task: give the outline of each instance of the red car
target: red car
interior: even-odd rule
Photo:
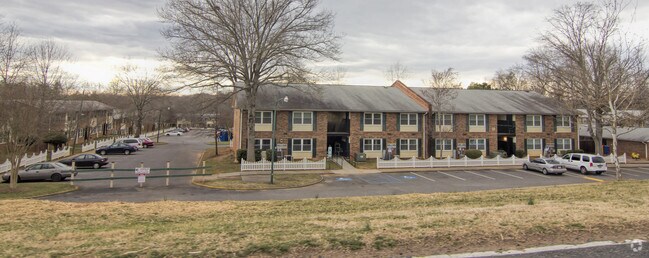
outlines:
[[[154,142],[149,138],[140,138],[140,139],[142,142],[142,147],[145,148],[149,148],[154,146]]]

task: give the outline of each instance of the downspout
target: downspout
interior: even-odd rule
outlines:
[[[419,147],[424,149],[423,150],[422,152],[423,154],[423,159],[427,159],[425,158],[428,157],[427,152],[428,150],[426,142],[427,137],[426,136],[426,121],[428,113],[429,112],[425,112],[422,123],[422,146]]]
[[[575,149],[581,149],[580,146],[580,132],[579,134],[580,127],[579,120],[579,116],[576,116],[576,129],[577,137],[576,142],[577,148]],[[591,140],[593,138],[592,134],[591,136]]]
[[[645,159],[648,160],[649,160],[648,145],[649,142],[644,142],[645,148]]]
[[[239,145],[238,149],[242,149],[242,131],[243,111],[241,108],[239,114],[240,112],[239,129]]]

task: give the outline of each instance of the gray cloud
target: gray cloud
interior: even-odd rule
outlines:
[[[323,0],[320,7],[336,12],[336,31],[344,36],[341,63],[337,64],[347,68],[347,82],[367,84],[386,83],[380,71],[397,61],[408,66],[413,74],[408,83],[417,84],[426,77],[430,69],[456,68],[465,84],[471,81],[481,81],[492,76],[495,71],[518,63],[527,50],[535,45],[535,39],[546,25],[545,19],[556,7],[577,1],[551,0],[542,1],[532,0],[487,0],[483,1],[463,0],[446,1],[416,0],[401,1],[387,0]],[[160,33],[161,25],[155,11],[165,4],[166,0],[55,0],[2,0],[0,14],[7,21],[15,21],[29,38],[53,38],[65,42],[79,61],[99,61],[106,58],[130,58],[157,60],[157,50],[167,45]],[[637,0],[637,8],[631,28],[633,33],[642,36],[648,35],[649,19],[639,15],[649,11],[649,3]]]

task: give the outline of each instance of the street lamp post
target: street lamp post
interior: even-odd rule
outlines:
[[[282,101],[284,102],[288,102],[288,96],[284,96],[286,97],[280,99],[276,101],[274,106],[272,120],[272,133],[271,154],[271,164],[270,183],[274,185],[274,164],[276,156],[276,141],[275,137],[276,131],[276,122],[277,118],[276,115],[277,107]]]
[[[157,136],[156,143],[159,143],[160,130],[161,124],[161,117],[162,109],[160,109],[159,112],[158,126],[157,131]],[[167,110],[170,110],[170,107],[167,107]]]

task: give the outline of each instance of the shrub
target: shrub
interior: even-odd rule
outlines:
[[[478,150],[470,149],[468,150],[466,150],[465,153],[466,156],[471,159],[476,159],[482,156],[482,151]]]
[[[43,142],[47,144],[50,144],[54,146],[54,149],[56,149],[67,143],[68,139],[67,139],[66,135],[60,132],[52,132],[47,134],[44,138]]]
[[[640,154],[635,152],[632,152],[631,155],[632,158],[636,160],[638,160],[640,158]]]
[[[526,152],[523,150],[516,150],[514,154],[517,158],[524,158],[526,156]]]
[[[245,157],[247,156],[247,150],[245,149],[239,149],[236,156],[239,163],[241,163],[241,160],[246,158]],[[261,150],[255,150],[255,161],[260,161],[261,159]]]

